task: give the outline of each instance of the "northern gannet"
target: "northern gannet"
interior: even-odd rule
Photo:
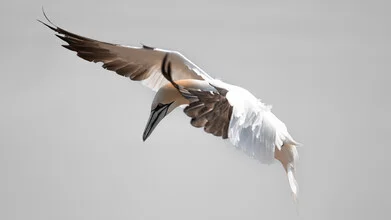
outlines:
[[[55,32],[57,37],[69,44],[62,46],[77,53],[79,57],[91,62],[103,62],[103,68],[113,71],[122,76],[128,77],[134,81],[139,81],[144,85],[156,92],[151,108],[151,113],[143,134],[144,141],[148,138],[156,126],[162,119],[176,108],[185,105],[184,111],[191,119],[191,124],[195,127],[203,127],[206,132],[229,140],[237,148],[242,150],[247,154],[265,164],[271,164],[277,159],[282,165],[286,171],[291,191],[295,201],[298,193],[298,186],[295,175],[296,163],[298,159],[297,143],[288,132],[286,126],[271,112],[271,108],[263,103],[245,89],[214,79],[179,52],[160,49],[147,46],[134,47],[102,42],[71,33],[53,24],[44,13],[45,17],[50,24],[37,20]]]

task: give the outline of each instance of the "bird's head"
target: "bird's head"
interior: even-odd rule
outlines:
[[[155,96],[151,106],[151,113],[143,134],[143,141],[145,141],[151,134],[155,128],[163,118],[171,112],[176,108],[181,105],[189,103],[171,84],[167,84],[158,90]]]

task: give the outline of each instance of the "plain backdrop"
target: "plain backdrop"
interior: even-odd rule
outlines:
[[[391,191],[389,160],[390,151],[390,121],[391,21],[389,1],[368,0],[308,1],[277,1],[273,0],[241,1],[173,1],[133,1],[129,0],[109,1],[18,1],[0,2],[0,65],[0,220],[55,220],[152,219],[326,219],[391,219],[389,210]],[[141,136],[149,115],[150,106],[154,93],[141,85],[103,69],[99,64],[88,63],[60,46],[63,42],[35,19],[44,19],[40,6],[44,6],[48,16],[59,26],[87,37],[110,42],[132,45],[146,44],[152,46],[180,51],[212,76],[246,88],[266,103],[273,105],[273,111],[287,126],[293,137],[304,145],[299,151],[298,179],[300,186],[298,213],[291,197],[285,173],[279,164],[262,165],[234,149],[230,144],[191,126],[188,117],[178,109],[161,122],[147,141],[143,143]]]

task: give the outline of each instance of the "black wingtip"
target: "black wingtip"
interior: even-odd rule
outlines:
[[[63,47],[69,50],[77,52],[77,50],[71,46],[69,45],[60,45]]]
[[[50,20],[46,14],[43,5],[42,7],[42,11],[44,16],[49,23],[56,27],[56,25]]]
[[[55,36],[56,36],[62,40],[68,43],[69,39],[68,41],[67,38],[58,34],[55,34]]]
[[[42,21],[38,19],[36,20],[49,28],[54,31],[58,31],[57,30],[56,28],[49,25]]]
[[[47,16],[44,10],[44,8],[42,5],[42,11],[45,18],[51,25],[48,24],[38,19],[36,20],[46,26],[52,30],[57,32],[58,30],[57,31],[57,26],[52,22],[51,21]],[[54,26],[51,26],[52,25]]]

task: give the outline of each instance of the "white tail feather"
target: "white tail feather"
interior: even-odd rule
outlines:
[[[293,165],[289,164],[287,168],[287,174],[289,183],[292,193],[293,198],[295,202],[296,203],[297,203],[298,195],[298,184],[296,179],[295,172]]]
[[[298,159],[298,153],[295,145],[286,143],[281,147],[281,150],[276,149],[275,154],[275,158],[281,162],[283,166],[286,171],[289,183],[290,189],[291,189],[293,198],[296,204],[297,204],[298,200],[298,193],[299,189],[295,173],[296,163]]]

